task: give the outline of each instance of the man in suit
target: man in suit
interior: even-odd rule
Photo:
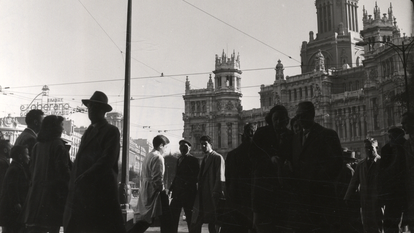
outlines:
[[[199,171],[199,164],[198,159],[193,156],[189,153],[191,149],[191,143],[185,140],[181,140],[179,143],[179,149],[181,153],[177,161],[176,174],[172,183],[169,190],[170,194],[172,191],[172,200],[170,206],[172,217],[172,229],[177,233],[178,226],[181,210],[183,207],[188,227],[190,228],[191,221],[192,217],[192,210],[197,190],[197,178]]]
[[[411,181],[414,179],[414,113],[411,111],[403,114],[401,120],[401,125],[405,132],[408,136],[408,140],[405,142],[404,147],[405,152],[406,168],[405,183],[406,181],[406,200],[403,219],[401,225],[408,228],[412,232],[414,232],[414,182]]]
[[[16,140],[14,145],[18,145],[25,146],[28,148],[29,154],[30,156],[33,147],[36,143],[36,138],[38,133],[39,133],[44,114],[42,110],[36,109],[32,109],[34,110],[31,110],[26,114],[25,121],[27,125],[27,128],[20,134]]]
[[[342,166],[342,150],[339,138],[335,131],[324,127],[314,121],[315,115],[315,108],[312,102],[306,101],[298,104],[298,108],[296,112],[296,117],[303,130],[294,136],[293,141],[292,163],[293,173],[295,180],[295,188],[298,195],[298,208],[300,212],[297,220],[298,222],[296,232],[332,232],[331,226],[334,221],[333,217],[335,208],[335,189],[334,185]]]
[[[218,227],[216,227],[217,218],[216,214],[219,200],[224,197],[225,165],[223,157],[212,149],[211,138],[208,136],[201,136],[200,141],[204,157],[202,161],[198,178],[198,189],[193,209],[192,223],[190,229],[190,233],[201,233],[202,223],[208,223],[208,228],[210,233],[214,233],[218,232]]]
[[[82,102],[88,107],[88,116],[91,121],[91,125],[87,129],[82,137],[78,152],[72,168],[69,184],[69,191],[64,214],[63,221],[65,232],[72,233],[84,232],[93,233],[100,233],[125,232],[125,228],[118,196],[118,184],[117,180],[118,166],[118,160],[120,152],[120,133],[117,127],[111,125],[106,121],[105,116],[106,112],[112,111],[112,107],[108,103],[108,97],[102,92],[96,91],[90,99],[83,99]]]

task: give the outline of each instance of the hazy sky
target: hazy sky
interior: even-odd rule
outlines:
[[[243,109],[259,108],[259,85],[273,83],[275,73],[273,69],[280,58],[285,67],[285,75],[295,75],[300,73],[300,48],[302,41],[308,41],[310,31],[317,33],[316,9],[313,0],[164,0],[152,1],[133,1],[132,34],[131,95],[135,98],[131,102],[131,137],[152,139],[160,130],[175,143],[180,139],[183,128],[182,113],[184,109],[183,95],[185,90],[185,76],[189,77],[192,88],[206,88],[209,75],[214,69],[216,53],[221,55],[223,49],[228,55],[234,51],[240,55],[242,74]],[[106,93],[114,110],[122,112],[123,108],[126,17],[127,1],[115,0],[0,0],[0,84],[5,95],[0,95],[0,117],[20,114],[20,105],[29,103],[40,92],[43,85],[49,85],[51,97],[61,97],[73,107],[81,106],[81,99],[89,98],[96,89]],[[411,34],[411,23],[412,3],[408,0],[395,0],[392,4],[397,23],[403,33]],[[358,12],[360,31],[362,28],[362,5],[371,15],[376,1],[360,0]],[[89,124],[86,113],[73,116],[77,125]],[[391,1],[379,0],[378,4],[382,13],[386,13]],[[151,126],[150,131],[142,126]]]

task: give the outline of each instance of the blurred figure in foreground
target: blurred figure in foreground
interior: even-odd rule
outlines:
[[[406,184],[406,191],[407,197],[405,205],[404,212],[403,220],[401,225],[408,228],[412,232],[414,232],[414,181],[413,183],[414,177],[414,114],[411,110],[411,112],[407,112],[402,115],[401,123],[403,128],[405,132],[408,136],[408,140],[406,141],[404,145],[406,164],[406,174],[405,178]]]
[[[25,203],[29,187],[30,177],[28,168],[28,164],[30,159],[27,147],[23,146],[14,146],[11,151],[12,162],[6,173],[2,187],[2,190],[0,196],[0,226],[3,226],[2,233],[24,233],[25,227],[23,220],[23,207]]]

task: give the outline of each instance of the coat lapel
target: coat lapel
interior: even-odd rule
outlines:
[[[213,160],[213,153],[215,152],[211,152],[208,156],[208,157],[205,162],[204,168],[201,174],[201,177],[206,173]]]
[[[85,133],[83,138],[82,139],[80,147],[78,153],[82,151],[99,133],[101,128],[105,125],[106,121],[105,123],[99,124],[94,127],[92,125],[90,126],[89,127]]]

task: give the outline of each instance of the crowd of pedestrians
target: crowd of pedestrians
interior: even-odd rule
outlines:
[[[164,187],[165,156],[170,140],[162,134],[153,139],[153,150],[147,154],[143,162],[136,221],[128,233],[144,232],[152,225],[159,221],[161,233],[177,232],[182,210],[190,233],[201,233],[202,225],[207,224],[210,233],[219,233],[330,232],[397,233],[404,229],[414,232],[414,117],[411,113],[402,115],[402,128],[391,128],[388,132],[389,142],[380,148],[376,139],[370,138],[364,139],[366,157],[359,161],[355,158],[355,152],[342,147],[337,133],[315,122],[315,108],[312,102],[305,101],[298,104],[296,114],[293,119],[289,119],[287,108],[281,105],[274,106],[265,118],[267,125],[259,128],[249,122],[244,126],[241,144],[227,154],[226,160],[213,149],[213,139],[206,134],[199,139],[203,154],[201,161],[191,155],[191,143],[184,139],[179,142],[180,155],[177,160],[176,174],[170,187]],[[32,110],[26,115],[27,129],[19,136],[13,148],[7,140],[0,140],[0,225],[5,233],[57,233],[62,226],[67,233],[118,233],[127,232],[118,197],[118,185],[117,178],[120,147],[120,131],[105,120],[105,114],[112,110],[104,93],[96,91],[91,98],[82,100],[87,107],[91,124],[82,137],[78,153],[73,164],[69,158],[69,146],[60,138],[63,131],[63,117],[52,115],[44,117],[41,110]]]

